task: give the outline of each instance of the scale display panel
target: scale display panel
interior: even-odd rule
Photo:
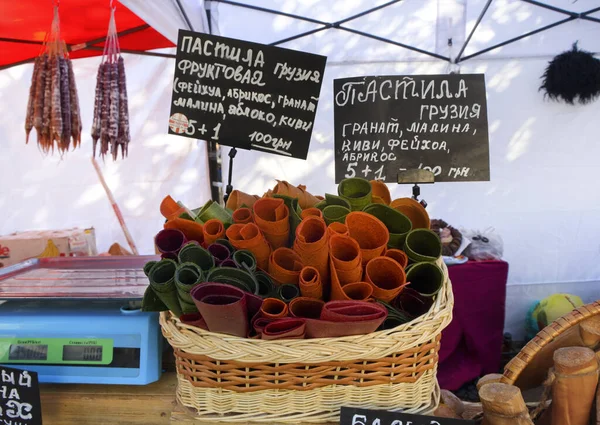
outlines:
[[[113,339],[80,339],[58,338],[0,338],[0,364],[15,364],[90,365],[109,365],[113,359]]]

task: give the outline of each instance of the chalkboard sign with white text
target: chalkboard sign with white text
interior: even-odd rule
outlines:
[[[37,373],[31,372],[0,366],[0,425],[42,425],[41,405]]]
[[[342,407],[341,410],[340,425],[470,425],[474,425],[477,423],[473,421],[446,418],[441,418],[435,417],[378,410],[362,409]]]
[[[485,80],[483,74],[452,74],[440,75],[358,77],[334,80],[335,174],[336,183],[348,177],[360,177],[396,183],[399,173],[413,169],[425,169],[434,172],[436,182],[485,181],[490,180],[488,130]]]
[[[179,30],[169,126],[169,133],[192,138],[207,140],[234,147],[264,151],[290,157],[306,159],[309,147],[327,57],[297,51],[195,32]]]

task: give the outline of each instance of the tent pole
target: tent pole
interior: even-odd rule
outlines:
[[[539,33],[552,28],[574,20],[577,18],[572,16],[571,16],[564,19],[529,32],[520,36],[507,40],[503,42],[487,48],[467,56],[463,57],[459,62],[463,62],[467,60],[480,55],[512,43],[535,34]]]
[[[462,55],[475,32],[488,10],[492,2],[492,0],[488,0],[482,11],[479,16],[474,26],[468,36],[466,40],[454,61],[453,61],[455,64],[459,62]]]
[[[533,5],[560,13],[571,16],[575,16],[579,14],[564,9],[552,6],[551,5],[534,0],[522,0],[523,2],[528,3]]]
[[[331,28],[331,25],[330,25],[315,29],[302,33],[274,42],[268,44],[272,45],[270,46],[275,46],[304,37],[316,33],[320,32],[327,29]]]
[[[223,184],[222,171],[221,163],[222,163],[220,147],[218,143],[210,140],[206,140],[206,151],[207,155],[210,181],[211,197],[213,201],[221,204],[223,201],[223,192],[222,188]],[[212,16],[210,6],[206,9],[208,25],[208,33],[212,35]],[[230,161],[230,167],[232,166],[233,158]],[[229,171],[230,175],[230,181],[232,170],[230,169]]]

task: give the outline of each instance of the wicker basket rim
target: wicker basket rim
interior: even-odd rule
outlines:
[[[587,304],[576,309],[556,320],[543,329],[530,341],[520,350],[519,354],[508,363],[505,367],[503,376],[501,382],[512,385],[516,382],[520,375],[542,349],[556,338],[573,326],[577,325],[584,320],[596,315],[600,313],[600,300]]]

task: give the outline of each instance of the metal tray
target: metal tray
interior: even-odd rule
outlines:
[[[160,258],[155,256],[133,256],[107,257],[67,257],[32,259],[15,265],[0,269],[0,300],[29,299],[91,299],[124,300],[132,301],[141,300],[148,284],[148,280],[142,269],[146,262]]]

